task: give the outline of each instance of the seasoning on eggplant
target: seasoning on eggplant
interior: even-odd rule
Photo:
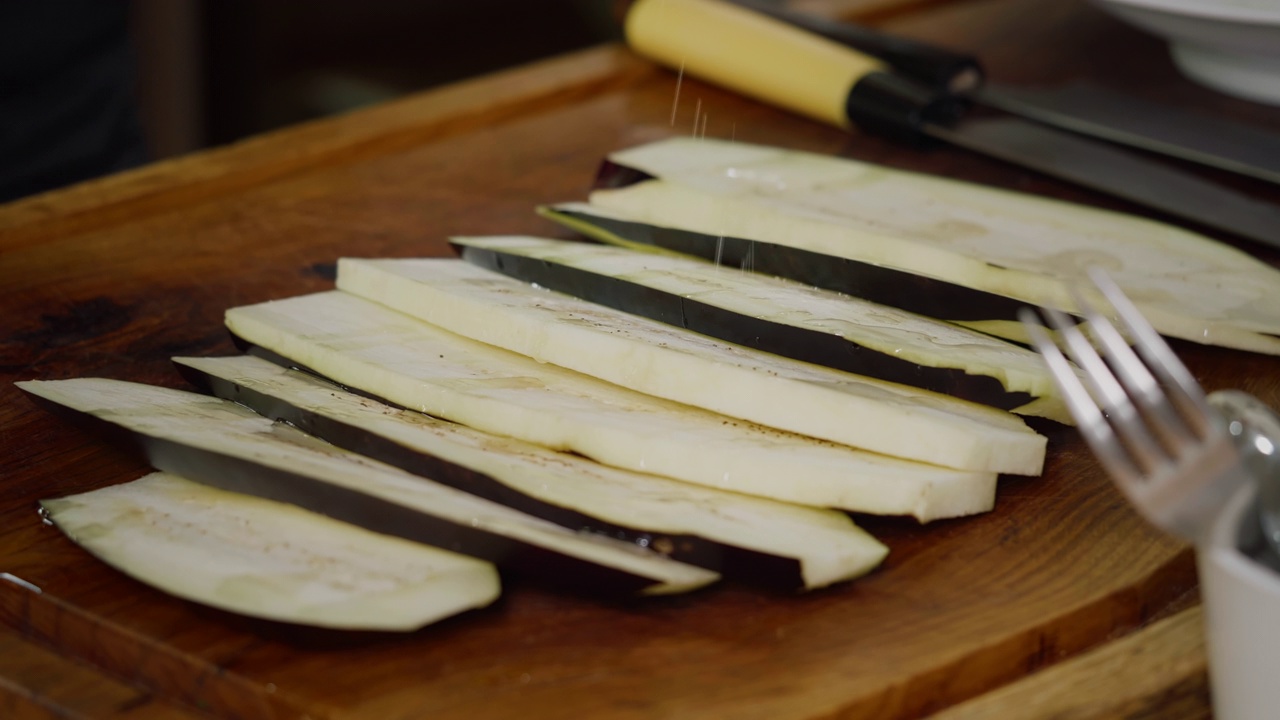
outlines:
[[[158,471],[133,482],[40,502],[46,518],[83,548],[121,572],[172,595],[231,612],[276,621],[345,630],[409,631],[464,611],[488,605],[500,595],[499,575],[492,564],[422,544],[384,535],[279,502],[221,490]]]
[[[323,442],[287,424],[274,422],[230,401],[189,392],[103,378],[82,378],[69,380],[20,382],[17,386],[56,407],[77,411],[74,418],[129,437],[140,447],[155,468],[222,489],[284,502],[380,533],[404,538],[493,562],[503,570],[551,584],[600,594],[667,593],[691,590],[717,580],[717,575],[617,540],[578,533]]]
[[[1044,460],[1045,439],[1009,413],[936,393],[812,365],[720,341],[530,285],[453,259],[365,260],[340,259],[337,287],[465,336],[646,393],[768,426],[880,453],[953,468],[1017,474],[1039,474]]]
[[[768,270],[806,282],[838,277],[830,256],[929,278],[929,293],[918,300],[938,303],[932,310],[917,306],[910,309],[935,317],[966,321],[971,327],[1017,339],[1023,335],[1011,316],[974,317],[963,296],[949,291],[937,281],[1012,299],[1019,303],[1077,310],[1067,286],[1082,283],[1085,269],[1095,265],[1109,272],[1162,334],[1201,343],[1280,355],[1280,271],[1228,245],[1175,226],[1124,214],[839,158],[740,143],[677,138],[615,152],[608,158],[613,164],[632,169],[639,182],[591,193],[590,206],[631,222],[703,235],[703,253],[721,237],[807,250]],[[829,287],[856,294],[857,288]]]
[[[882,560],[888,549],[855,525],[846,514],[770,500],[601,465],[585,458],[486,433],[350,393],[322,379],[251,356],[217,358],[175,358],[181,374],[201,389],[247,406],[272,419],[287,422],[328,442],[578,531],[607,535],[649,548],[680,561],[702,566],[742,581],[788,589],[811,589],[866,574]]]
[[[640,221],[625,213],[581,202],[569,202],[539,207],[537,213],[600,243],[662,255],[692,257],[728,267],[786,279],[964,326],[996,336],[1017,340],[1024,340],[1016,312],[1028,303],[923,274],[783,244],[686,230],[656,221]]]
[[[757,273],[748,273],[686,257],[657,255],[602,245],[527,237],[464,237],[451,240],[464,259],[475,265],[578,298],[755,349],[858,374],[930,390],[1025,415],[1040,416],[1071,424],[1070,416],[1048,370],[1037,353],[982,333],[895,308]]]
[[[996,473],[960,471],[898,459],[766,428],[636,392],[450,333],[378,304],[343,292],[329,292],[231,309],[226,316],[227,327],[256,353],[265,351],[349,387],[403,406],[499,435],[513,437],[554,449],[577,453],[609,465],[797,503],[891,515],[911,515],[923,521],[987,511],[994,505]]]

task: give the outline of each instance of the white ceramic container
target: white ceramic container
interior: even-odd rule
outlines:
[[[1250,482],[1237,490],[1216,517],[1197,549],[1214,711],[1216,720],[1274,720],[1280,717],[1280,574],[1248,557],[1239,549],[1242,533],[1248,538],[1256,490]]]

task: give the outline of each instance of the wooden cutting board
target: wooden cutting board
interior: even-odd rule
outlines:
[[[797,597],[726,585],[684,597],[614,604],[512,585],[501,603],[405,636],[323,633],[245,619],[169,598],[104,567],[39,519],[35,501],[134,479],[148,470],[141,461],[39,411],[11,385],[14,380],[98,375],[182,387],[168,356],[231,353],[220,315],[230,306],[329,289],[336,257],[444,255],[447,234],[525,233],[567,236],[531,214],[534,204],[583,198],[599,157],[615,148],[690,130],[695,112],[706,113],[708,134],[857,157],[1114,207],[1118,203],[955,150],[914,151],[824,128],[686,79],[672,125],[674,78],[610,46],[0,208],[0,574],[0,646],[31,662],[0,672],[0,710],[82,709],[89,717],[163,717],[170,710],[237,718],[690,718],[913,717],[953,705],[1141,626],[1195,595],[1194,564],[1187,549],[1146,526],[1120,498],[1072,430],[1045,424],[1051,450],[1043,478],[1004,478],[994,513],[924,526],[906,520],[858,518],[892,549],[885,566],[863,580]],[[1201,98],[1166,66],[1158,46],[1079,2],[1064,2],[1042,12],[1036,0],[980,0],[917,8],[889,26],[962,46],[984,44],[992,70],[1052,79],[1084,43],[1092,49],[1084,70],[1102,75],[1123,53],[1140,52],[1119,79]],[[1280,406],[1280,359],[1179,343],[1177,348],[1208,388],[1240,386]],[[1233,111],[1233,103],[1205,95],[1205,102]]]

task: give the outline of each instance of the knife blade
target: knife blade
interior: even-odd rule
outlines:
[[[730,0],[737,4],[881,59],[899,73],[953,93],[964,95],[980,104],[1063,129],[1280,184],[1280,136],[1250,125],[1199,112],[1141,100],[1081,82],[1050,88],[1026,88],[990,82],[975,56],[851,23],[801,12],[757,0]]]
[[[1022,88],[988,84],[976,92],[977,102],[1017,115],[1072,131],[1280,184],[1280,136],[1252,126],[1204,113],[1140,100],[1096,86],[1078,83],[1051,88]]]
[[[1102,191],[1208,227],[1221,230],[1280,249],[1280,207],[1104,143],[1011,117],[983,119],[965,117],[964,104],[952,93],[893,72],[885,62],[841,44],[722,0],[635,0],[624,17],[625,39],[635,52],[694,76],[841,128],[856,128],[900,141],[918,143],[929,139],[956,145]]]

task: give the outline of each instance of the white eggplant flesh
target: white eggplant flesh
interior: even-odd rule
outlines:
[[[608,465],[801,504],[888,515],[910,515],[924,521],[984,512],[993,508],[996,482],[995,473],[953,470],[889,457],[770,429],[639,393],[465,338],[347,293],[334,291],[230,309],[225,316],[228,327],[238,337],[341,384],[420,412],[558,450],[578,453]]]
[[[251,356],[174,359],[188,380],[220,396],[238,402],[274,419],[284,421],[335,444],[426,476],[577,530],[604,534],[637,543],[679,560],[703,566],[735,579],[787,589],[812,589],[863,575],[879,564],[888,550],[844,514],[725,491],[602,465],[584,458],[476,430],[346,392],[325,380]]]
[[[18,386],[32,395],[133,434],[155,468],[227,490],[282,501],[369,529],[491,561],[507,570],[552,584],[603,594],[660,594],[692,590],[719,579],[716,574],[610,538],[581,534],[334,446],[226,400],[190,392],[102,378],[81,378],[68,380],[20,382]]]
[[[1069,425],[1073,422],[1047,367],[1038,353],[985,334],[910,312],[788,280],[738,270],[687,257],[641,252],[611,246],[522,236],[452,238],[467,262],[583,299],[754,348],[847,371],[953,395],[1023,415],[1046,417]]]
[[[1017,315],[1028,304],[983,290],[871,262],[817,252],[799,247],[728,236],[716,236],[631,218],[624,213],[583,203],[565,203],[538,208],[541,215],[602,243],[648,253],[691,258],[767,276],[789,279],[807,286],[837,292],[958,325],[998,337],[1028,343],[1026,332]],[[624,174],[618,182],[627,182],[632,175]]]
[[[1168,224],[1084,206],[843,159],[776,148],[704,139],[677,138],[615,152],[609,160],[659,178],[616,189],[601,189],[590,194],[591,205],[636,221],[719,236],[773,243],[899,269],[1037,305],[1077,312],[1069,286],[1088,287],[1085,270],[1092,265],[1107,271],[1161,334],[1206,344],[1280,355],[1280,271],[1230,246]]]
[[[339,288],[473,339],[649,394],[771,427],[889,455],[952,468],[1029,475],[1040,473],[1047,440],[1009,413],[939,394],[876,380],[738,346],[531,285],[452,259],[368,260],[342,258],[338,271]]]
[[[172,595],[226,611],[276,621],[341,630],[412,631],[455,614],[491,604],[500,594],[499,575],[492,564],[422,544],[379,534],[286,504],[214,488],[159,471],[135,481],[80,494],[40,502],[47,519],[87,551],[123,573]]]

